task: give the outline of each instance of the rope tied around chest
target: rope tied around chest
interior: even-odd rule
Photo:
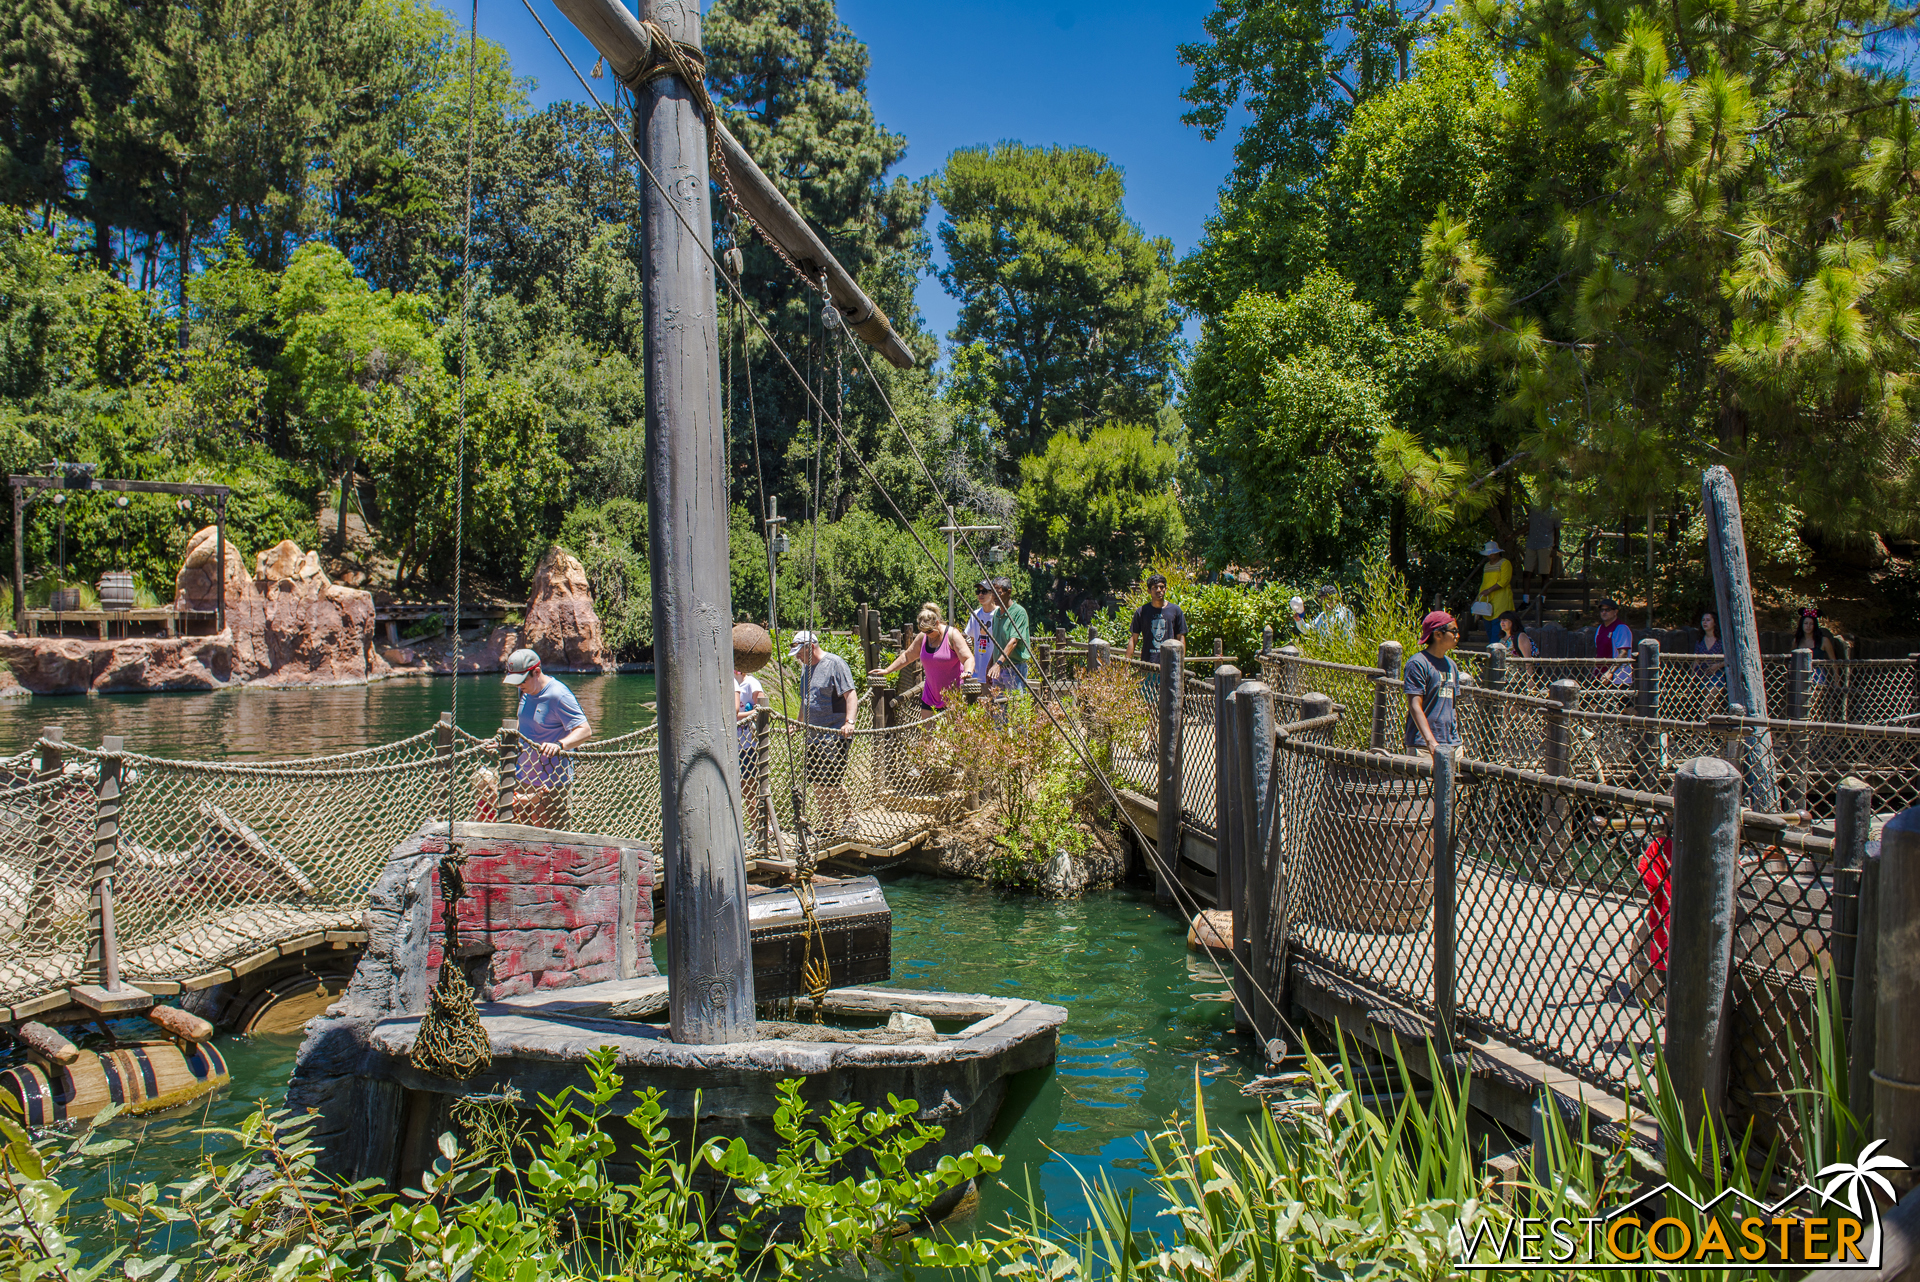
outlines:
[[[444,1078],[463,1081],[491,1066],[490,1040],[477,1010],[477,997],[464,972],[456,902],[467,895],[463,871],[469,857],[461,843],[450,839],[447,851],[438,866],[443,923],[442,960],[408,1060],[417,1070]]]

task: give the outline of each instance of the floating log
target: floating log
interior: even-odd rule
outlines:
[[[209,1021],[176,1007],[157,1005],[146,1011],[146,1018],[165,1031],[188,1042],[205,1042],[215,1034],[215,1028]]]
[[[83,1054],[77,1046],[53,1029],[36,1021],[28,1021],[15,1026],[13,1033],[15,1039],[34,1057],[48,1063],[62,1066],[72,1064]]]

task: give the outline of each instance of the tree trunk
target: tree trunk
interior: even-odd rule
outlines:
[[[94,242],[93,253],[98,267],[104,271],[110,268],[112,261],[112,237],[113,229],[107,219],[102,215],[96,215],[94,222]]]
[[[177,290],[177,300],[179,312],[178,331],[178,346],[183,352],[188,348],[190,340],[187,289],[190,272],[191,246],[191,224],[189,215],[182,209],[178,260],[179,276]]]
[[[349,488],[357,461],[354,456],[348,455],[340,480],[337,516],[336,541],[343,553],[347,547],[347,507]]]

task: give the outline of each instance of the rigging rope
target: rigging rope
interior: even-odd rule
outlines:
[[[1092,778],[1098,781],[1116,812],[1133,832],[1139,848],[1148,851],[1178,897],[1184,897],[1190,916],[1198,916],[1199,905],[1179,882],[1161,852],[1157,851],[1119,800],[1118,793],[1110,779],[1094,760],[1090,749],[1076,732],[1057,716],[1046,698],[1036,702],[1049,722],[1058,731]],[[522,0],[523,5],[573,74],[580,85],[641,168],[647,179],[672,209],[676,219],[702,249],[711,262],[714,256],[658,176],[648,164],[631,137],[613,117],[529,0]],[[907,441],[916,460],[949,517],[949,524],[960,524],[924,461],[863,352],[856,347],[855,353],[895,427]],[[957,585],[900,510],[891,493],[884,487],[858,452],[853,450],[856,463],[867,480],[886,501],[895,516],[914,539],[926,557],[957,591]],[[825,406],[808,379],[802,377],[792,358],[780,344],[763,318],[749,308],[747,313],[754,325],[813,404],[825,418]],[[739,204],[728,177],[723,174],[720,183],[723,195],[799,278],[813,288],[813,282],[796,266],[778,243],[762,229]],[[1256,983],[1253,988],[1272,1011],[1280,1027],[1299,1037],[1291,1023],[1269,994]],[[988,578],[986,567],[970,537],[963,533],[962,540],[977,569]],[[729,281],[728,285],[734,298],[744,303],[744,294],[737,282]],[[702,79],[692,92],[711,107]],[[1202,946],[1216,967],[1226,971],[1213,951],[1203,940]],[[1228,956],[1234,965],[1246,972],[1246,964],[1229,949]],[[1042,673],[1042,685],[1050,691],[1052,682]],[[844,434],[836,421],[835,431],[845,445]],[[709,116],[709,133],[713,135]]]
[[[448,843],[439,865],[444,934],[441,966],[408,1058],[419,1071],[457,1080],[467,1079],[491,1065],[490,1041],[478,1013],[475,994],[461,967],[457,901],[466,894],[462,871],[468,857],[455,831],[458,754],[448,753],[447,801]],[[455,549],[453,619],[454,636],[451,717],[457,728],[458,680],[462,652],[460,629],[461,619],[467,401],[469,372],[474,140],[477,78],[477,0],[471,0],[470,13],[462,265],[461,331],[455,498]]]

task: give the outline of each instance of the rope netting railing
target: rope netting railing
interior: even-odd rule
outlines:
[[[1721,717],[1709,723],[1724,745],[1719,753],[1749,774],[1749,793],[1760,758],[1757,748],[1763,734],[1771,752],[1780,809],[1809,812],[1815,819],[1831,819],[1840,782],[1853,776],[1872,787],[1878,812],[1887,815],[1920,803],[1920,725],[1884,726],[1826,722]]]
[[[945,714],[938,713],[896,726],[858,726],[850,736],[775,714],[754,760],[756,789],[770,802],[779,833],[780,849],[774,852],[763,815],[749,826],[749,837],[768,857],[790,860],[798,853],[800,836],[798,807],[803,807],[815,855],[852,847],[875,852],[897,850],[931,825],[953,816],[965,801],[961,766],[937,751],[934,730]]]
[[[1181,790],[1183,821],[1210,839],[1217,832],[1216,759],[1216,712],[1218,700],[1211,680],[1195,680],[1190,677],[1184,684],[1181,714],[1181,730],[1183,743]]]
[[[122,789],[114,892],[121,972],[129,980],[187,980],[315,932],[360,930],[366,892],[398,844],[445,808],[446,760],[427,755],[414,760],[323,769],[181,762],[129,753],[121,755]],[[455,770],[480,757],[481,749],[469,748],[455,752]],[[76,749],[76,755],[99,762],[104,754]]]
[[[121,975],[130,982],[202,985],[239,973],[283,950],[358,935],[369,888],[399,843],[445,814],[451,769],[457,820],[516,823],[644,841],[658,851],[661,835],[658,731],[653,725],[547,756],[506,728],[485,739],[445,722],[418,735],[359,751],[290,761],[195,762],[44,740],[7,762],[0,780],[0,1009],[38,1000],[98,976],[101,926],[91,919],[102,780],[110,772],[119,783],[117,831],[106,867],[115,907],[114,938]],[[816,840],[823,851],[838,847],[893,848],[953,812],[955,770],[927,756],[928,721],[856,731],[840,753],[804,750],[810,731],[787,735],[778,717],[764,730],[749,719],[741,724],[742,812],[751,857],[791,858],[794,851],[793,797],[796,784],[817,798]],[[828,757],[841,767],[829,780]]]
[[[1361,748],[1369,746],[1371,735],[1370,711],[1374,704],[1376,681],[1387,675],[1384,669],[1317,660],[1276,650],[1263,653],[1259,661],[1261,679],[1279,696],[1297,699],[1309,693],[1320,693],[1330,696],[1335,704],[1349,710],[1336,731],[1336,742],[1346,747]]]
[[[87,951],[95,795],[85,775],[57,770],[46,778],[14,784],[0,794],[0,1005],[9,1005],[71,982],[83,971]]]

